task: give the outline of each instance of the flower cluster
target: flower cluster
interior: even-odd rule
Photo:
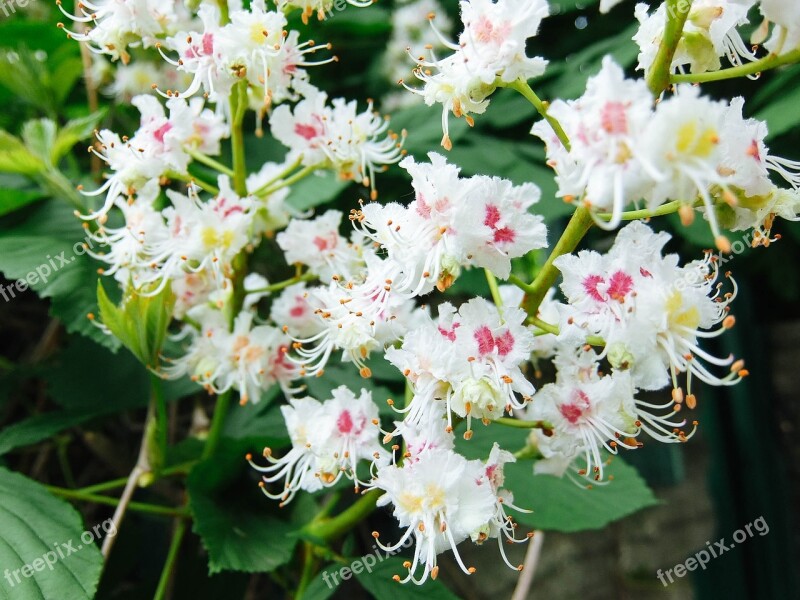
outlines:
[[[428,61],[422,56],[414,73],[424,85],[421,89],[408,88],[424,97],[426,104],[431,106],[437,103],[443,105],[443,148],[449,149],[453,146],[449,136],[448,115],[451,111],[456,118],[464,117],[471,125],[474,119],[469,115],[484,113],[489,103],[489,97],[498,85],[539,76],[544,73],[547,61],[540,57],[528,57],[526,53],[527,40],[538,32],[540,21],[549,15],[549,6],[545,0],[461,0],[459,4],[463,29],[456,44],[449,41],[446,45],[453,53],[439,60],[433,53]]]
[[[741,117],[743,102],[739,97],[728,103],[701,96],[698,88],[680,85],[672,96],[655,105],[644,81],[625,79],[621,68],[607,56],[600,72],[589,80],[585,94],[574,101],[555,100],[548,113],[558,120],[570,142],[568,148],[546,120],[534,125],[532,132],[546,143],[548,164],[555,170],[559,196],[591,208],[597,224],[612,230],[619,225],[624,210],[629,204],[642,205],[652,212],[668,201],[681,202],[680,214],[685,223],[691,223],[696,205],[701,207],[721,250],[729,250],[729,243],[720,230],[718,214],[721,205],[736,209],[788,203],[797,206],[797,189],[800,185],[800,164],[769,155],[764,142],[767,132],[765,123]],[[751,211],[749,222],[740,210],[738,228],[761,227],[768,219]],[[792,191],[781,190],[770,180],[770,172],[776,172],[791,184]],[[769,229],[766,225],[762,239],[769,239]],[[777,208],[768,214],[786,214]],[[596,213],[611,213],[607,219]]]
[[[560,197],[579,208],[547,261],[534,260],[533,252],[548,248],[545,219],[535,212],[542,193],[537,185],[483,175],[463,176],[459,167],[433,152],[426,163],[404,151],[405,131],[395,134],[370,101],[362,111],[356,101],[330,97],[311,83],[306,67],[334,60],[310,61],[318,46],[288,27],[287,13],[299,11],[302,22],[331,13],[334,0],[278,0],[270,11],[264,1],[201,4],[194,12],[181,3],[117,0],[96,5],[83,2],[75,19],[92,27],[70,35],[113,59],[97,68],[117,71],[109,91],[130,101],[141,113],[139,129],[129,138],[103,128],[92,151],[110,167],[103,186],[84,195],[103,197],[99,207],[82,216],[95,247],[90,252],[129,295],[171,295],[173,344],[154,371],[167,378],[189,377],[210,394],[237,393],[242,404],[259,402],[273,388],[287,399],[281,410],[292,448],[264,450],[265,466],[254,463],[265,495],[286,505],[301,491],[316,492],[350,479],[357,492],[371,490],[392,511],[404,533],[390,552],[414,537],[416,549],[404,581],[419,583],[438,576],[437,555],[450,549],[466,574],[457,544],[497,539],[505,563],[504,542],[520,542],[506,508],[520,511],[504,482],[504,465],[516,459],[495,443],[485,461],[468,459],[457,451],[456,430],[464,424],[463,443],[475,443],[473,426],[489,433],[507,424],[532,430],[518,456],[536,456],[535,472],[568,475],[583,483],[603,482],[608,454],[639,447],[647,440],[684,443],[696,430],[682,415],[696,406],[692,380],[716,386],[734,385],[748,374],[741,360],[713,355],[701,345],[732,327],[736,284],[712,253],[686,264],[664,250],[670,238],[635,219],[676,212],[687,225],[700,209],[723,252],[730,249],[723,230],[755,229],[754,245],[769,245],[774,218],[796,219],[800,204],[800,164],[768,153],[766,124],[745,117],[743,99],[711,100],[694,87],[679,85],[656,100],[646,80],[629,80],[608,56],[580,98],[542,103],[526,83],[544,72],[547,61],[526,52],[549,8],[546,0],[461,0],[461,31],[453,44],[419,15],[440,10],[436,0],[416,0],[396,12],[394,39],[431,50],[414,71],[423,86],[412,91],[443,108],[444,147],[450,150],[449,113],[473,123],[498,87],[512,87],[526,96],[543,116],[531,133],[543,141]],[[756,0],[696,0],[668,71],[689,67],[694,74],[719,69],[724,55],[734,64],[757,59],[737,32]],[[370,201],[306,213],[293,208],[292,187],[303,178],[326,173],[367,187]],[[763,0],[760,11],[774,26],[766,46],[778,55],[800,44],[799,10],[785,0]],[[665,9],[638,6],[640,68],[650,74],[664,37]],[[365,380],[359,395],[341,385],[324,401],[304,396],[308,377],[323,377],[333,355]],[[492,296],[419,304],[435,290],[445,294],[467,269],[484,269]],[[406,402],[380,397],[368,388],[376,353],[402,373]],[[285,145],[283,160],[246,166],[242,119],[248,109],[256,113],[255,143]],[[398,163],[411,179],[411,201],[377,202],[376,175]],[[610,232],[626,220],[607,252],[571,251],[592,223]],[[286,281],[268,282],[251,253],[273,251],[267,272],[294,271]],[[154,94],[133,95],[141,78],[152,78]],[[399,417],[382,421],[377,405],[385,400]],[[666,389],[666,401],[646,401],[640,394]],[[222,140],[229,138],[233,166],[223,164]],[[162,62],[129,62],[147,49]],[[552,362],[556,374],[545,380],[544,361]],[[347,0],[362,8],[371,0]],[[778,188],[774,174],[790,185]],[[497,286],[497,277],[517,286]],[[617,2],[602,0],[603,12]],[[440,46],[452,52],[437,59]]]

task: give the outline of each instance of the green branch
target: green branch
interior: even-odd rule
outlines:
[[[176,523],[167,557],[160,577],[157,589],[154,596],[154,600],[163,600],[166,596],[167,590],[179,552],[181,543],[186,531],[187,525],[185,520],[181,519]]]
[[[530,421],[506,417],[502,417],[494,420],[494,423],[508,427],[524,429],[532,429],[553,430],[553,424],[547,421],[542,420]]]
[[[670,85],[672,69],[672,62],[678,45],[681,39],[684,27],[691,8],[691,0],[666,0],[666,23],[663,36],[647,79],[648,86],[653,95],[657,97]]]
[[[206,441],[203,449],[202,458],[204,460],[212,456],[215,452],[219,444],[221,437],[223,425],[229,409],[233,392],[229,390],[218,396],[215,405],[212,420]]]
[[[370,490],[346,510],[334,517],[317,521],[312,521],[302,530],[310,536],[320,538],[326,541],[330,541],[337,538],[352,529],[376,508],[378,498],[383,493],[379,490]]]
[[[242,80],[233,87],[230,96],[230,107],[232,116],[231,123],[231,137],[233,172],[233,187],[237,195],[244,197],[248,195],[246,184],[247,172],[245,154],[244,138],[242,124],[247,107],[247,80]]]
[[[101,505],[116,506],[120,503],[120,499],[108,496],[87,493],[81,490],[73,490],[52,486],[47,486],[47,490],[53,494],[68,499],[88,502]],[[189,517],[188,511],[165,506],[138,502],[129,502],[126,507],[132,511],[171,517]]]
[[[318,278],[315,274],[308,272],[298,277],[294,277],[290,279],[253,290],[245,290],[245,294],[269,294],[280,291],[297,283],[314,281]]]
[[[759,74],[764,71],[790,64],[800,62],[800,48],[782,55],[770,54],[756,61],[738,66],[711,72],[692,74],[672,74],[669,80],[673,83],[701,83],[725,80]]]
[[[198,151],[191,148],[184,148],[184,151],[197,162],[209,167],[223,174],[233,177],[235,172],[232,169],[210,157]]]
[[[519,79],[506,86],[517,91],[526,98],[549,124],[564,147],[569,151],[571,146],[569,139],[558,120],[550,115],[548,109],[548,104],[540,99],[527,82],[521,79]]]
[[[275,184],[288,176],[299,167],[302,162],[302,155],[296,158],[292,163],[287,166],[280,172],[266,182],[256,190],[252,192],[253,195],[261,197],[265,195],[265,192],[271,188]]]
[[[565,230],[539,273],[533,282],[525,287],[526,295],[524,307],[529,316],[536,317],[540,305],[549,290],[553,285],[558,277],[560,271],[552,264],[560,255],[572,253],[592,226],[593,222],[589,209],[584,206],[579,206],[572,216]]]

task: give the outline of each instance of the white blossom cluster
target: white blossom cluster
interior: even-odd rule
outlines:
[[[88,28],[68,34],[120,64],[110,91],[140,110],[140,128],[129,137],[101,129],[92,150],[109,166],[104,184],[83,194],[102,198],[97,209],[82,217],[101,249],[90,252],[122,287],[150,297],[171,288],[181,350],[159,369],[166,378],[187,376],[211,393],[238,392],[242,403],[257,402],[277,384],[288,400],[281,410],[292,445],[285,454],[264,453],[262,490],[269,497],[288,503],[301,491],[314,492],[349,479],[357,490],[379,490],[404,532],[397,543],[380,546],[392,551],[413,537],[417,545],[404,582],[438,577],[437,555],[449,549],[466,574],[457,544],[497,539],[505,563],[504,541],[520,541],[506,509],[517,510],[502,469],[516,457],[496,444],[485,461],[469,460],[454,450],[457,427],[469,442],[475,427],[499,427],[510,418],[526,422],[537,472],[574,476],[582,482],[603,482],[607,455],[639,447],[645,439],[682,444],[696,428],[680,415],[695,407],[692,381],[731,386],[748,374],[741,359],[714,356],[702,346],[734,325],[730,308],[737,286],[712,253],[685,264],[664,249],[670,238],[639,221],[668,208],[689,224],[698,209],[708,221],[721,251],[730,249],[723,230],[755,229],[755,245],[769,245],[775,218],[796,219],[800,204],[800,164],[769,154],[766,123],[745,117],[744,100],[714,101],[694,87],[679,85],[655,99],[645,79],[628,79],[609,56],[578,99],[549,102],[531,133],[543,141],[560,197],[577,205],[605,230],[619,230],[608,252],[561,250],[545,267],[560,271],[560,288],[525,283],[515,274],[514,261],[557,246],[536,208],[542,196],[539,186],[485,175],[463,176],[459,167],[433,152],[426,163],[404,152],[405,132],[394,133],[381,115],[315,88],[306,69],[333,59],[312,60],[310,55],[323,48],[288,27],[287,13],[299,9],[303,22],[329,14],[333,0],[281,0],[271,8],[262,0],[250,4],[202,2],[194,14],[182,3],[145,0],[100,0],[80,5],[81,15],[67,15]],[[443,108],[444,147],[450,150],[449,113],[473,123],[498,87],[523,87],[544,72],[548,61],[526,51],[550,9],[546,0],[460,0],[460,31],[455,44],[424,22],[428,13],[441,12],[434,0],[406,4],[396,12],[395,35],[431,50],[414,71],[423,87],[410,90]],[[758,59],[737,33],[756,0],[696,0],[669,70],[699,73]],[[370,357],[381,354],[406,380],[408,403],[390,401],[398,420],[382,425],[374,392],[336,387],[326,399],[307,397],[303,379],[323,376],[333,356],[353,365],[364,379],[371,377]],[[233,137],[247,108],[269,123],[270,135],[288,149],[282,162],[267,162],[245,176],[220,163],[224,139]],[[323,171],[367,187],[370,198],[346,215],[340,210],[301,213],[286,201],[294,182]],[[800,44],[800,7],[792,0],[762,0],[763,40],[775,55],[797,49]],[[637,6],[639,67],[649,75],[664,34],[666,9]],[[246,270],[249,253],[273,236],[283,262],[297,269],[296,277],[276,284]],[[469,269],[485,269],[494,297],[425,305],[424,297],[447,290]],[[376,175],[396,164],[411,178],[410,202],[377,202]],[[132,49],[158,51],[162,65],[131,63]],[[533,385],[541,362],[553,362],[554,381]],[[135,94],[134,81],[151,78],[159,94]],[[671,389],[665,402],[644,401],[641,392]],[[219,171],[215,181],[200,177],[198,167]],[[495,286],[497,277],[518,286]],[[348,0],[363,8],[371,1]],[[789,184],[779,188],[772,174]],[[450,51],[439,59],[436,46]]]

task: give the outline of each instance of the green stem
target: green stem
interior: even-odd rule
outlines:
[[[119,499],[112,497],[88,493],[86,493],[81,490],[73,490],[52,486],[47,486],[48,491],[63,498],[67,499],[83,501],[101,505],[116,506],[120,503]],[[171,517],[187,517],[190,513],[170,507],[146,503],[136,502],[130,502],[126,507],[132,511]]]
[[[512,284],[521,289],[527,293],[529,293],[533,291],[531,284],[525,283],[522,279],[512,273],[508,278],[508,282]]]
[[[247,80],[242,80],[232,88],[230,102],[232,118],[231,127],[231,136],[233,171],[233,183],[234,191],[241,197],[248,196],[246,185],[247,170],[246,165],[244,139],[242,124],[247,105],[246,91],[247,87]]]
[[[592,226],[593,222],[589,209],[584,206],[579,206],[572,216],[565,230],[539,273],[528,289],[524,307],[529,316],[536,316],[540,305],[549,290],[558,278],[559,270],[552,264],[559,256],[570,253],[575,249]]]
[[[228,412],[233,392],[230,390],[218,395],[208,435],[206,440],[202,455],[202,459],[204,460],[210,457],[215,453],[220,441],[223,425]]]
[[[181,543],[185,533],[187,525],[185,519],[181,519],[177,521],[168,553],[154,597],[154,600],[162,600],[166,597],[166,593],[179,552]]]
[[[329,541],[337,538],[353,528],[374,510],[378,499],[382,492],[379,490],[371,490],[365,494],[357,501],[347,509],[333,518],[311,523],[305,528],[305,532],[312,536],[316,537]]]
[[[298,277],[294,277],[290,279],[253,290],[245,290],[245,294],[260,294],[265,293],[269,294],[280,291],[297,283],[313,281],[317,279],[317,275],[308,272]]]
[[[503,302],[499,290],[497,280],[493,273],[489,269],[484,269],[487,281],[491,294],[493,300],[498,309],[502,313]]]
[[[756,61],[738,66],[705,73],[689,74],[673,74],[670,78],[671,83],[701,83],[717,81],[759,74],[764,71],[790,64],[800,62],[800,48],[799,48],[782,55],[770,54]]]
[[[258,196],[263,196],[265,191],[266,191],[277,182],[283,179],[289,175],[299,167],[302,161],[302,155],[297,157],[294,161],[279,173],[269,180],[251,194]]]
[[[210,194],[215,195],[219,194],[219,189],[214,185],[204,181],[192,175],[186,174],[182,174],[178,172],[170,170],[165,173],[165,176],[170,179],[184,182],[189,184],[193,184]]]
[[[527,82],[520,78],[507,86],[523,95],[549,124],[564,147],[569,151],[571,146],[569,139],[558,120],[550,115],[548,109],[548,104],[540,99]]]
[[[552,334],[558,336],[560,331],[558,326],[548,323],[538,317],[534,316],[532,317],[528,317],[527,321],[532,324],[546,334]],[[592,346],[605,346],[606,343],[604,339],[598,336],[586,336],[586,343]]]
[[[314,565],[315,561],[312,544],[305,542],[303,545],[303,566],[301,576],[294,598],[294,600],[301,600],[313,578],[315,573]]]
[[[124,487],[129,478],[126,477],[115,479],[74,490],[77,492],[88,494],[93,494],[99,492],[103,492]],[[196,462],[193,461],[173,466],[162,470],[161,478],[174,475],[185,475]]]
[[[654,96],[658,97],[670,84],[672,69],[672,62],[678,45],[681,39],[684,27],[691,8],[691,0],[666,0],[666,23],[664,33],[651,69],[647,77],[648,86]]]
[[[685,202],[677,200],[662,205],[653,210],[646,209],[624,212],[621,215],[622,220],[626,221],[644,219],[676,213]],[[595,216],[604,220],[610,221],[613,216],[609,213],[599,213]]]
[[[190,148],[184,148],[184,151],[196,161],[209,167],[223,174],[233,177],[234,173],[232,169],[210,157],[200,152]]]
[[[543,420],[531,421],[517,419],[505,417],[494,420],[495,423],[508,427],[526,429],[535,429],[552,430],[553,426],[552,423]]]
[[[291,186],[316,171],[319,167],[315,165],[305,167],[287,179],[279,181],[274,185],[264,190],[259,194],[261,197],[265,197],[283,188]]]
[[[166,401],[163,392],[162,382],[161,378],[151,372],[150,375],[152,399],[154,409],[155,423],[155,428],[153,433],[154,439],[154,445],[151,446],[152,452],[149,457],[149,463],[152,470],[152,475],[154,479],[160,477],[166,458],[168,439],[168,419]]]

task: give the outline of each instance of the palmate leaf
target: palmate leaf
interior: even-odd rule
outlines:
[[[95,543],[86,544],[80,537],[84,530],[80,514],[67,503],[54,497],[41,485],[19,474],[0,467],[0,519],[4,525],[0,529],[0,564],[11,579],[0,580],[0,598],[12,600],[22,599],[29,600],[61,598],[80,600],[93,598],[102,569],[102,557]],[[19,583],[15,574],[18,569]]]
[[[531,461],[523,461],[505,466],[506,486],[513,491],[515,505],[534,511],[530,513],[517,513],[513,516],[520,522],[537,529],[570,532],[597,529],[647,507],[660,503],[636,470],[616,456],[605,472],[613,478],[604,485],[594,485],[589,489],[578,485],[567,477],[560,478],[549,475],[533,475]]]
[[[209,555],[209,573],[214,574],[222,571],[269,572],[290,560],[298,538],[292,535],[298,526],[290,522],[288,506],[281,515],[275,513],[275,503],[264,497],[257,486],[254,478],[247,478],[246,470],[250,469],[245,460],[245,454],[256,446],[269,442],[265,438],[245,440],[223,440],[214,457],[198,464],[192,470],[187,481],[190,508],[194,518],[193,530],[200,538]]]

